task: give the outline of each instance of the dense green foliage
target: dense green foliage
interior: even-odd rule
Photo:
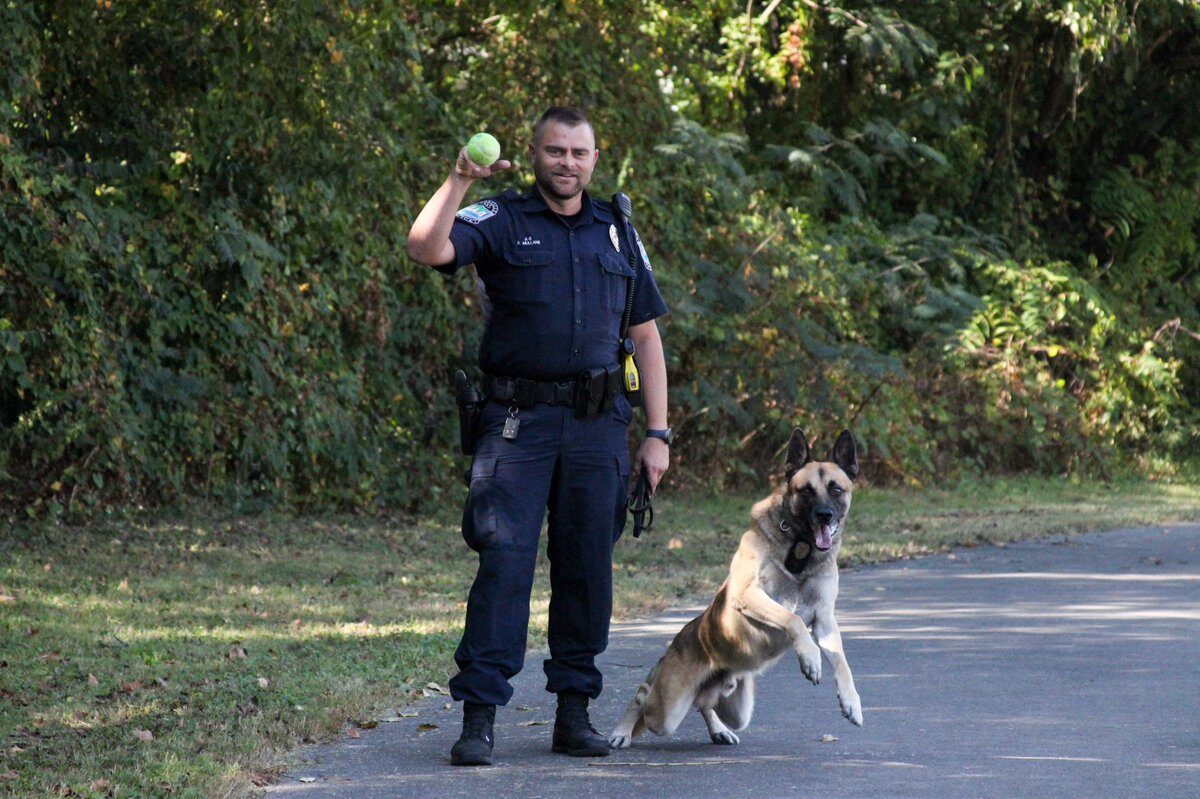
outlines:
[[[447,280],[403,258],[406,229],[470,133],[486,128],[519,155],[535,117],[549,103],[581,104],[593,115],[603,155],[594,190],[629,192],[672,314],[662,323],[671,367],[676,479],[711,482],[757,474],[774,464],[787,427],[799,423],[827,437],[841,424],[857,431],[873,475],[918,481],[966,470],[1107,470],[1118,462],[1162,470],[1200,448],[1196,402],[1200,387],[1200,10],[1186,1],[1049,0],[881,2],[674,3],[568,0],[558,3],[236,1],[48,3],[8,0],[0,5],[0,472],[6,508],[31,514],[196,495],[300,504],[416,507],[457,481],[449,374],[473,358],[480,327],[469,274]]]

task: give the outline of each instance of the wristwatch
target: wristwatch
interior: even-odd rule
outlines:
[[[663,429],[647,429],[644,435],[648,438],[656,438],[662,440],[669,446],[673,443],[673,432],[671,428],[667,428]]]

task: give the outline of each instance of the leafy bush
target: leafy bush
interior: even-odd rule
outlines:
[[[0,480],[6,512],[34,515],[203,496],[227,501],[372,508],[413,508],[459,490],[448,376],[473,360],[481,325],[469,275],[446,279],[402,257],[407,228],[470,132],[487,127],[520,161],[530,124],[547,104],[570,101],[590,109],[603,155],[594,192],[628,191],[673,314],[664,321],[678,443],[672,478],[692,485],[758,480],[776,464],[789,426],[828,437],[847,424],[860,435],[869,475],[912,482],[974,470],[1101,469],[1132,452],[1185,460],[1199,452],[1200,236],[1200,84],[1194,64],[1200,12],[1188,4],[881,2],[859,7],[789,0],[746,13],[744,4],[645,2],[469,5],[433,0],[396,5],[299,2],[271,8],[255,2],[45,4],[25,0],[0,8]],[[523,163],[512,181],[532,179]]]

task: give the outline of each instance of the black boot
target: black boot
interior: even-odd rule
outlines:
[[[553,735],[552,751],[578,757],[598,757],[610,755],[609,742],[591,726],[588,714],[588,697],[580,693],[565,692],[558,694],[558,704]]]
[[[464,702],[462,734],[451,749],[451,764],[457,766],[469,766],[492,765],[493,729],[496,706]]]

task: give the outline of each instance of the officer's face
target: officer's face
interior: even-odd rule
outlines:
[[[551,122],[546,124],[530,148],[536,181],[544,195],[562,201],[569,200],[579,195],[589,183],[599,154],[595,147],[594,135],[590,125],[582,124],[572,127],[562,123]]]

